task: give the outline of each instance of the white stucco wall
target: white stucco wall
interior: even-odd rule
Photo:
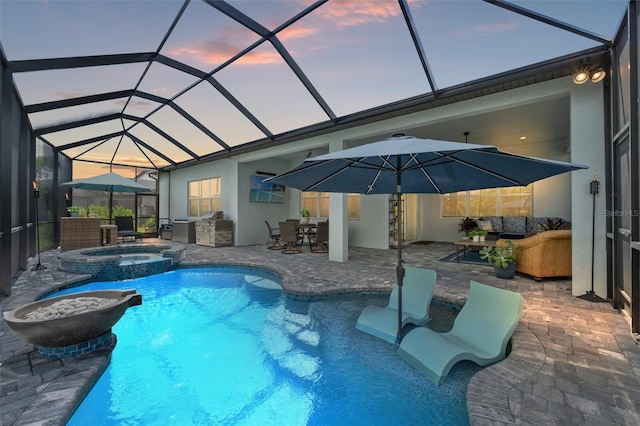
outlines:
[[[250,180],[252,175],[256,175],[256,172],[273,173],[279,173],[289,168],[289,161],[270,159],[238,164],[238,189],[236,226],[236,245],[245,245],[262,244],[268,242],[268,231],[264,220],[268,220],[272,227],[278,227],[278,222],[293,217],[299,217],[298,211],[294,216],[290,212],[290,206],[297,203],[290,202],[293,190],[287,188],[284,193],[287,200],[284,204],[276,203],[262,203],[250,202]]]
[[[171,220],[189,218],[188,213],[188,183],[191,181],[207,179],[219,177],[224,193],[222,199],[221,207],[226,217],[235,217],[236,213],[236,196],[230,197],[225,196],[231,187],[235,187],[235,182],[237,178],[235,171],[236,166],[235,161],[225,159],[220,161],[203,163],[192,166],[187,168],[175,170],[170,172],[170,192]]]

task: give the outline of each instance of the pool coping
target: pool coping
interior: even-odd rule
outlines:
[[[106,280],[115,279],[120,280],[133,278],[165,272],[175,268],[185,257],[186,246],[178,244],[158,243],[150,243],[146,242],[104,246],[66,251],[58,254],[61,269],[69,273],[82,274],[90,274],[98,280]],[[156,254],[160,256],[150,261],[128,262],[126,255]]]

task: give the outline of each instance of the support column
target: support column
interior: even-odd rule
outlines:
[[[341,262],[346,262],[348,259],[348,209],[347,194],[337,193],[330,193],[329,218],[329,260]],[[329,145],[329,151],[334,152],[344,149],[344,141],[332,141]]]
[[[604,100],[602,84],[573,85],[571,89],[570,116],[571,161],[580,164],[588,165],[589,169],[571,172],[572,256],[573,260],[572,271],[572,295],[581,296],[591,289],[591,263],[594,259],[593,285],[596,296],[607,297],[606,274],[606,217],[605,213],[606,203],[604,191],[602,189],[595,199],[595,217],[593,217],[593,196],[590,192],[590,182],[594,180],[594,173],[598,173],[600,181],[605,175],[604,145],[603,141],[605,137],[604,120]],[[592,249],[592,223],[595,219],[595,229],[594,246]]]

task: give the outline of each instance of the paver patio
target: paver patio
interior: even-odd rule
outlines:
[[[403,254],[408,265],[435,269],[439,273],[434,299],[462,305],[467,297],[470,279],[521,293],[526,301],[523,316],[514,336],[512,353],[506,360],[483,370],[472,379],[467,391],[467,405],[472,425],[499,424],[577,425],[640,424],[640,348],[630,333],[628,323],[610,304],[588,302],[571,295],[571,280],[547,280],[540,283],[519,274],[512,281],[494,278],[491,267],[439,261],[456,250],[451,243],[433,243],[408,245]],[[2,322],[0,330],[0,404],[2,425],[62,425],[107,364],[111,354],[105,350],[76,359],[45,360],[28,344],[17,339]],[[347,292],[374,292],[389,291],[394,281],[395,250],[350,248],[348,263],[330,262],[326,254],[309,253],[308,248],[298,255],[286,255],[267,249],[267,245],[214,248],[189,244],[186,253],[186,264],[232,263],[265,266],[281,273],[284,290],[304,298],[322,295],[334,296]],[[3,298],[0,302],[3,311],[32,301],[46,291],[68,281],[82,278],[58,270],[57,249],[42,253],[41,260],[48,269],[40,271],[27,270],[19,275],[14,283],[12,296]]]

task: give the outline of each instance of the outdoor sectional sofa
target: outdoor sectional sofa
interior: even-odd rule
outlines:
[[[567,277],[572,275],[572,243],[571,238],[572,234],[572,230],[551,230],[541,232],[523,239],[514,240],[513,242],[516,248],[516,271],[522,273],[532,276],[536,280],[553,277]],[[504,247],[506,240],[502,238],[496,242],[496,247]]]

